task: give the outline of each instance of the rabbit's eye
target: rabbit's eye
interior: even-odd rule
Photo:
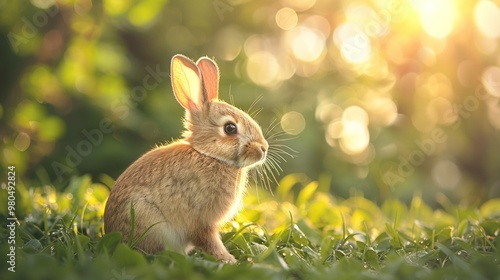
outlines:
[[[236,124],[232,123],[233,122],[229,122],[224,125],[224,132],[228,135],[233,135],[237,133],[237,128]]]

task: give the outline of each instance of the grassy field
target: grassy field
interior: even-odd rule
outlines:
[[[312,181],[300,175],[287,175],[273,195],[251,186],[245,199],[245,206],[238,217],[223,228],[223,239],[230,252],[240,261],[235,265],[222,264],[200,251],[186,256],[167,251],[155,256],[145,256],[133,249],[133,244],[120,243],[121,236],[116,233],[102,235],[102,220],[104,205],[112,179],[105,177],[100,178],[101,183],[93,183],[89,176],[74,177],[65,192],[57,192],[49,185],[31,189],[20,185],[16,190],[16,213],[20,223],[12,233],[6,223],[1,228],[2,266],[1,279],[250,279],[469,279],[500,279],[500,199],[492,200],[476,207],[467,207],[450,203],[444,196],[439,199],[441,206],[438,210],[431,209],[416,193],[408,206],[398,200],[388,199],[379,206],[359,195],[344,200],[328,194],[324,189],[328,182]],[[10,271],[9,256],[9,236],[15,233],[15,272]],[[7,205],[7,196],[3,191],[0,199]],[[2,209],[3,222],[9,213]]]

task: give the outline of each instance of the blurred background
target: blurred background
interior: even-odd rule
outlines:
[[[44,0],[16,1],[0,0],[1,97],[0,122],[2,171],[15,164],[18,178],[26,188],[51,184],[61,191],[67,187],[73,175],[91,174],[96,181],[106,173],[113,180],[137,158],[154,146],[180,137],[183,111],[172,94],[169,69],[171,56],[179,52],[194,59],[207,55],[216,59],[221,71],[220,98],[244,109],[262,110],[255,118],[265,130],[274,124],[287,133],[285,143],[297,152],[295,159],[285,156],[280,177],[295,172],[321,182],[335,195],[342,197],[359,194],[377,202],[393,197],[408,201],[417,192],[431,206],[444,199],[471,204],[500,196],[500,1],[406,0],[339,1],[327,0],[206,0],[118,0],[98,1]]]

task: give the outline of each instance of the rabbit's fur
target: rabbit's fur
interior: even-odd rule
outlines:
[[[235,259],[225,248],[219,236],[218,227],[236,214],[246,185],[248,168],[263,162],[266,156],[268,145],[258,124],[246,113],[218,99],[219,70],[214,61],[206,57],[201,58],[195,63],[181,54],[172,57],[171,68],[171,78],[175,97],[186,110],[183,138],[167,145],[158,147],[146,153],[125,170],[117,180],[106,203],[104,222],[106,232],[118,231],[122,233],[125,241],[129,239],[131,228],[130,208],[133,203],[135,218],[134,233],[133,240],[137,239],[151,226],[144,239],[138,243],[138,248],[148,253],[155,253],[165,249],[186,253],[196,246],[220,260],[233,263]]]

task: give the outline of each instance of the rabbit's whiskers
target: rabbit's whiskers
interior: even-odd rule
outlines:
[[[264,132],[264,136],[268,142],[269,146],[266,159],[263,164],[258,166],[251,171],[252,179],[256,185],[261,185],[266,190],[273,194],[272,185],[279,185],[278,177],[283,171],[281,164],[287,161],[286,157],[295,158],[298,152],[287,145],[282,143],[295,137],[289,137],[285,131],[280,130],[276,131],[279,123],[275,118]]]

